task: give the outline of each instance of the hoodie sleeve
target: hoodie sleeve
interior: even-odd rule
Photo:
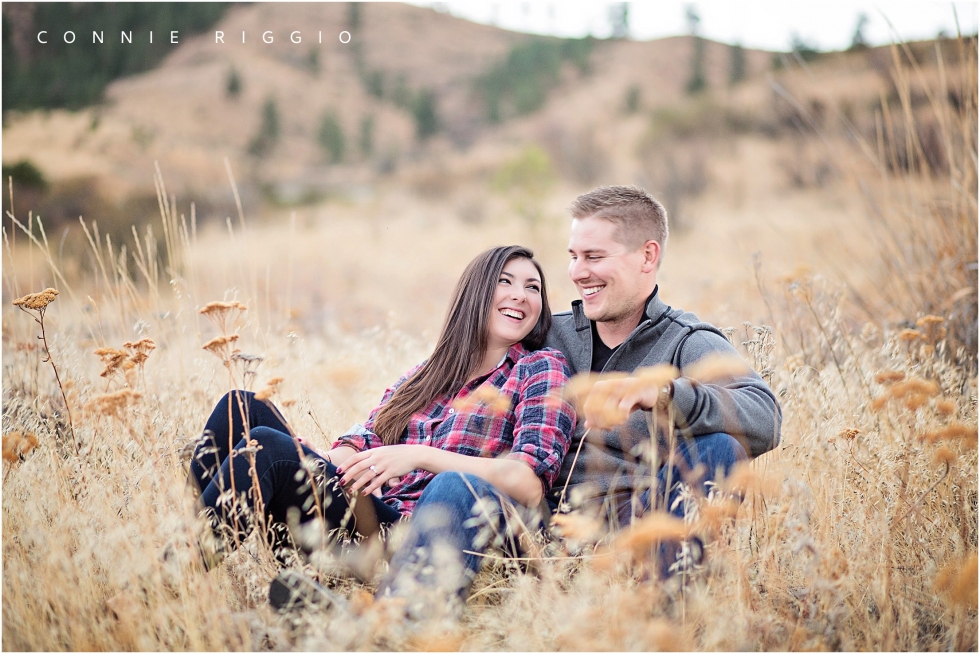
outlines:
[[[774,449],[779,442],[782,416],[777,399],[765,381],[755,372],[732,379],[720,380],[716,383],[702,383],[683,376],[685,369],[708,354],[729,354],[738,356],[735,349],[727,339],[711,331],[701,330],[692,333],[685,344],[681,356],[681,377],[675,381],[673,399],[676,411],[677,427],[695,436],[719,432],[728,433],[740,441],[752,458]]]

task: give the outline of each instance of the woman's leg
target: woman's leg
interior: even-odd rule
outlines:
[[[289,429],[278,411],[264,402],[255,399],[251,391],[235,390],[224,395],[217,403],[205,425],[203,435],[196,448],[191,461],[189,481],[195,492],[199,492],[204,489],[217,473],[220,466],[228,456],[230,449],[238,445],[245,433],[251,428],[264,426],[288,433]]]
[[[294,440],[289,434],[272,428],[259,426],[250,430],[248,440],[256,441],[258,448],[253,453],[243,451],[249,443],[241,438],[235,448],[235,456],[225,458],[216,477],[208,483],[201,495],[202,508],[213,511],[219,525],[225,525],[241,538],[247,536],[253,526],[249,514],[256,509],[252,490],[257,480],[264,513],[273,522],[290,523],[290,512],[294,513],[293,521],[303,524],[315,518],[321,510],[328,529],[340,528],[352,531],[356,526],[347,498],[339,485],[335,467],[309,447],[301,446],[307,463],[304,468]],[[400,514],[375,496],[359,498],[371,508],[371,512],[380,525],[400,520]],[[318,479],[319,492],[315,498],[310,481],[310,472]],[[255,459],[254,477],[250,460],[252,455]],[[234,494],[230,493],[234,479]]]

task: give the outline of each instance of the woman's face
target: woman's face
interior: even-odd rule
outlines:
[[[506,263],[497,282],[492,304],[489,325],[489,347],[508,347],[523,340],[531,331],[537,323],[541,313],[542,301],[541,295],[542,281],[536,266],[527,258],[515,258]]]

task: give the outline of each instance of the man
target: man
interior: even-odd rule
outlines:
[[[636,515],[658,504],[683,516],[683,506],[676,500],[682,480],[704,490],[719,468],[726,475],[738,460],[761,455],[778,444],[781,412],[774,395],[757,373],[747,372],[721,383],[699,383],[682,376],[662,386],[629,384],[616,380],[600,382],[591,389],[596,402],[586,402],[561,472],[547,499],[553,509],[564,510],[571,502],[584,509],[601,510],[614,524],[625,525]],[[659,364],[669,364],[683,370],[709,354],[738,356],[722,332],[687,312],[668,307],[659,297],[657,277],[668,235],[667,215],[662,205],[641,189],[628,186],[600,187],[577,198],[572,207],[569,274],[582,299],[573,303],[572,311],[556,315],[546,344],[564,352],[572,372],[628,372]],[[661,465],[654,483],[650,466],[650,411],[672,405],[677,437],[675,465]],[[625,426],[609,430],[590,429],[611,408],[629,413]],[[658,462],[668,457],[665,428],[659,435]],[[664,501],[667,480],[672,486]]]
[[[758,375],[748,371],[723,383],[699,383],[682,376],[662,386],[623,384],[621,378],[597,382],[586,402],[558,479],[546,497],[551,511],[571,508],[604,513],[615,527],[622,526],[645,511],[664,506],[683,516],[683,503],[676,501],[683,482],[704,492],[717,470],[726,475],[737,461],[766,452],[778,444],[781,412],[773,394]],[[736,351],[720,331],[689,313],[667,307],[660,299],[656,280],[668,234],[665,209],[647,193],[633,186],[600,187],[577,198],[572,207],[569,274],[582,299],[573,303],[572,311],[556,315],[546,345],[562,350],[573,372],[633,372],[639,368],[666,363],[683,370],[709,353],[734,355]],[[405,541],[396,553],[377,594],[399,596],[409,601],[411,614],[421,616],[465,598],[489,545],[495,543],[513,551],[518,545],[511,526],[518,521],[534,529],[542,515],[519,505],[488,483],[454,473],[441,473],[430,483],[416,507]],[[667,441],[673,429],[657,435],[661,445],[655,458],[649,448],[652,411],[671,407],[678,433],[673,460],[654,472],[651,461],[664,461],[670,453]],[[609,409],[629,416],[622,427],[603,431]],[[677,548],[661,548],[661,572],[669,574]]]

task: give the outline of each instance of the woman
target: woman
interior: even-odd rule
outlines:
[[[496,247],[477,256],[466,268],[456,287],[444,326],[432,355],[389,388],[364,425],[356,425],[339,438],[330,452],[322,455],[295,440],[277,410],[244,391],[229,392],[216,406],[206,425],[191,466],[191,478],[202,490],[200,501],[219,532],[229,527],[238,538],[246,536],[252,524],[235,505],[254,508],[252,488],[257,481],[265,514],[275,523],[286,523],[291,511],[301,524],[321,515],[327,526],[371,534],[380,526],[408,517],[430,480],[439,472],[456,471],[477,475],[522,505],[536,506],[557,476],[574,428],[574,412],[559,396],[569,372],[560,352],[543,346],[551,321],[542,269],[525,247]],[[309,469],[301,459],[309,459],[322,470],[325,483],[311,484]],[[238,451],[229,458],[229,446]],[[250,440],[262,447],[247,447]]]

